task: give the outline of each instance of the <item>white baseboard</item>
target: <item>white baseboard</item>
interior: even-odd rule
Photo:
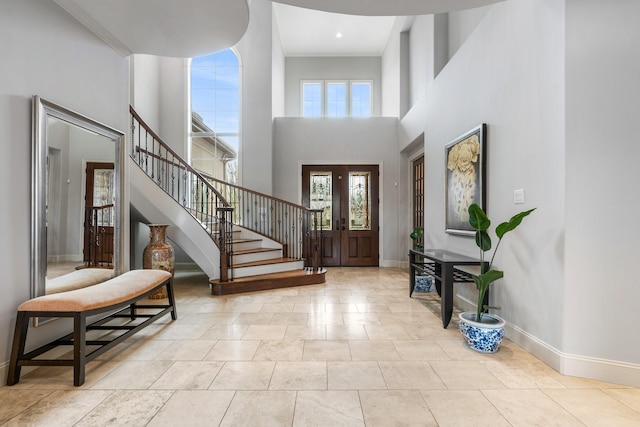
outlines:
[[[557,371],[564,375],[586,378],[599,381],[612,383],[635,387],[640,387],[640,365],[618,361],[565,353],[558,350],[519,328],[507,322],[505,329],[505,336]]]
[[[404,263],[402,261],[394,260],[384,260],[379,263],[379,267],[384,268],[408,268],[408,262],[406,266],[401,265]]]
[[[507,321],[505,328],[505,336],[561,374],[634,387],[640,387],[640,364],[635,364],[624,362],[566,353],[560,351]],[[475,305],[465,298],[455,295],[455,305],[463,311],[475,311]]]

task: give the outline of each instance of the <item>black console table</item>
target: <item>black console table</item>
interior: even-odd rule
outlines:
[[[452,317],[453,309],[453,283],[464,283],[473,282],[472,274],[458,269],[455,266],[479,266],[481,260],[444,250],[438,249],[428,249],[421,251],[410,250],[410,279],[409,296],[411,296],[414,290],[416,273],[426,274],[434,277],[437,294],[441,297],[441,315],[443,326],[446,329]],[[488,304],[489,297],[489,293],[487,290],[483,304]]]

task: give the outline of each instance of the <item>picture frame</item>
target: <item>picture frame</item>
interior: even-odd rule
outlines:
[[[445,232],[451,234],[472,236],[476,233],[469,223],[468,207],[475,202],[485,211],[486,155],[485,157],[487,125],[483,123],[466,132],[453,140],[445,146]]]

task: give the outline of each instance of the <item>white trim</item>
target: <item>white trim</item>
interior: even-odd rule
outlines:
[[[508,322],[505,326],[505,335],[512,341],[563,375],[573,376],[635,387],[640,387],[640,364],[629,363],[625,362],[567,353],[562,352],[516,326]]]
[[[106,43],[121,56],[126,58],[134,53],[132,49],[115,36],[82,8],[76,4],[73,0],[54,0],[58,5],[90,30]]]
[[[509,322],[505,323],[505,337],[521,347],[526,351],[563,375],[572,376],[635,387],[640,387],[640,364],[636,364],[586,356],[564,353]],[[476,305],[467,299],[456,294],[454,304],[463,311],[472,311],[476,309]]]

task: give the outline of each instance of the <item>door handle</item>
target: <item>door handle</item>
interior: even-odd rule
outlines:
[[[343,232],[345,229],[345,218],[342,218],[341,221],[342,225],[343,226],[341,227]]]

